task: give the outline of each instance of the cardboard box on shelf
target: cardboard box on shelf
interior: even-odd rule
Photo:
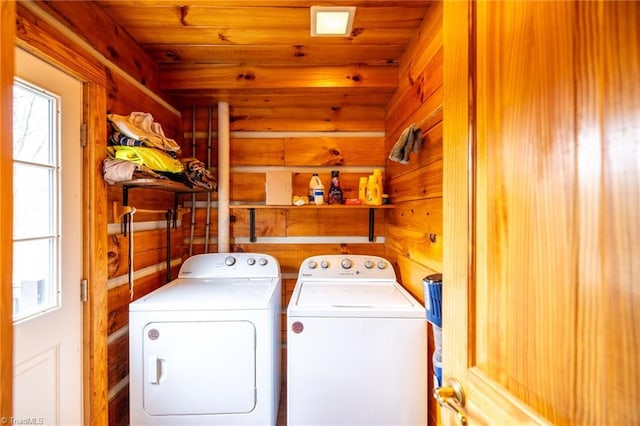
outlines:
[[[271,171],[266,173],[266,205],[292,205],[292,174],[288,171]]]

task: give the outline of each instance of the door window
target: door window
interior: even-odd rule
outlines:
[[[13,322],[19,322],[59,307],[60,301],[59,255],[60,251],[59,178],[60,174],[59,143],[59,98],[36,86],[17,80],[14,85],[13,118],[13,184],[14,214],[13,237]]]

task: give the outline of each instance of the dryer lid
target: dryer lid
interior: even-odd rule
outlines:
[[[311,282],[298,282],[289,306],[290,315],[339,316],[403,317],[420,318],[425,317],[424,307],[396,282],[375,282],[365,283],[361,282],[355,283],[347,281],[332,281],[322,282],[315,281]]]

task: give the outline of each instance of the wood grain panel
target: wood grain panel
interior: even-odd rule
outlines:
[[[108,367],[109,373],[108,384],[110,389],[123,379],[129,375],[129,333],[127,332],[108,344],[108,360],[109,358]]]
[[[380,137],[372,138],[333,138],[329,135],[315,138],[295,138],[285,139],[285,165],[290,166],[305,166],[309,165],[330,166],[379,166],[384,163],[384,139]]]
[[[392,203],[396,204],[405,201],[438,197],[442,197],[442,161],[431,164],[413,172],[403,174],[397,177],[392,177],[388,185],[388,189],[390,197]]]
[[[303,208],[297,209],[293,208],[288,210],[287,221],[287,227],[286,231],[288,236],[313,236],[317,235],[330,236],[368,236],[368,226],[369,210],[367,209],[308,209]],[[374,235],[384,235],[384,210],[376,210],[375,215],[375,220]]]
[[[261,209],[255,213],[255,231],[257,237],[283,237],[287,235],[287,209]],[[232,212],[231,237],[249,237],[249,213],[248,209],[231,207]]]
[[[331,87],[313,88],[312,95],[307,88],[293,88],[281,89],[276,87],[269,89],[255,89],[251,88],[231,89],[203,89],[181,90],[179,99],[183,105],[189,106],[206,107],[210,105],[215,105],[220,101],[225,101],[229,103],[232,110],[234,106],[263,107],[267,105],[272,108],[289,107],[293,105],[300,107],[341,107],[354,105],[373,106],[384,106],[393,93],[394,88],[378,88],[373,91],[369,88],[353,87]]]
[[[640,349],[640,336],[638,332],[640,297],[637,284],[640,280],[640,244],[636,236],[640,234],[640,99],[640,5],[636,2],[579,3],[577,7],[580,45],[577,54],[577,131],[580,141],[577,154],[580,182],[578,188],[578,219],[581,238],[577,271],[579,283],[576,338],[578,345],[576,362],[579,400],[575,423],[636,424],[640,422],[640,407],[635,402],[635,396],[640,390],[640,361],[636,355]],[[607,383],[617,383],[611,388]]]
[[[405,44],[388,44],[384,45],[372,44],[359,44],[351,46],[345,46],[338,51],[334,49],[328,49],[322,45],[309,45],[293,44],[269,45],[267,50],[264,45],[240,45],[218,44],[199,45],[183,44],[173,44],[169,46],[161,44],[145,44],[144,48],[148,55],[160,64],[186,63],[199,64],[237,64],[244,63],[248,57],[252,58],[252,62],[256,65],[341,65],[345,63],[360,63],[370,65],[397,65],[395,58],[400,57],[405,48]]]
[[[17,3],[16,30],[16,43],[21,47],[35,54],[43,55],[59,64],[73,75],[80,76],[85,80],[93,82],[102,86],[106,82],[104,68],[97,60],[86,53],[65,42],[65,37],[51,26],[37,17],[22,4]]]
[[[398,79],[397,68],[392,66],[338,66],[296,67],[295,74],[290,73],[288,68],[283,66],[239,66],[229,65],[207,66],[163,66],[160,71],[161,85],[161,90],[220,89],[310,88],[337,87],[395,88]]]
[[[285,165],[285,140],[281,138],[262,139],[256,138],[234,138],[232,137],[230,141],[230,160],[231,166],[248,166],[252,165],[265,166],[280,166]]]
[[[232,172],[230,178],[230,199],[245,202],[264,202],[266,197],[265,190],[265,186],[266,178],[264,173],[238,173]]]
[[[38,5],[67,26],[75,33],[80,35],[95,49],[142,84],[158,93],[158,66],[127,33],[122,31],[117,22],[100,8],[96,2],[82,1],[39,1]]]
[[[349,117],[344,118],[337,116],[329,119],[324,113],[322,116],[314,116],[310,114],[315,112],[311,111],[305,120],[292,120],[289,118],[281,118],[277,117],[271,118],[257,116],[249,119],[245,118],[233,121],[230,127],[232,131],[292,131],[335,132],[350,132],[384,131],[384,120],[381,118],[363,116]],[[305,115],[303,110],[299,112],[301,116]],[[314,96],[311,92],[309,96]]]
[[[13,327],[12,316],[13,310],[12,281],[13,255],[12,250],[5,250],[13,245],[13,176],[13,130],[11,125],[1,125],[0,130],[0,200],[0,245],[3,249],[3,253],[0,257],[0,290],[0,416],[4,419],[11,418],[13,410]],[[2,29],[0,36],[0,123],[12,123],[15,34],[15,2],[0,2],[0,22]]]
[[[110,399],[108,411],[109,416],[108,426],[129,426],[129,386],[127,385]]]
[[[156,264],[163,264],[166,260],[166,230],[154,230],[150,231],[144,231],[134,232],[134,248],[135,252],[133,258],[134,270],[138,270]],[[127,274],[128,268],[128,236],[126,237],[121,234],[113,235],[108,239],[109,271],[109,278],[113,278],[119,276]],[[183,228],[179,228],[171,231],[172,251],[172,257],[176,257],[177,249],[182,250],[182,242],[184,238]]]

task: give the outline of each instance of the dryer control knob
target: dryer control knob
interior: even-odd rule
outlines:
[[[342,268],[345,269],[349,269],[351,268],[353,264],[352,260],[345,258],[346,259],[342,259],[341,264]]]
[[[317,263],[315,261],[311,260],[307,263],[307,267],[310,269],[315,269],[317,267]]]
[[[259,263],[259,265],[263,266],[267,265],[268,261],[266,258],[260,258]]]
[[[378,269],[385,269],[387,267],[387,263],[383,261],[379,261],[377,264]]]
[[[251,266],[255,265],[256,261],[255,258],[248,258],[247,260],[247,264]]]
[[[329,268],[330,265],[328,261],[324,260],[322,260],[320,266],[321,264],[321,268],[325,269]]]
[[[233,266],[234,265],[236,261],[235,257],[231,256],[227,256],[224,261],[225,265],[229,266]]]
[[[366,260],[364,263],[365,268],[370,269],[374,267],[374,265],[373,261],[369,260]]]

